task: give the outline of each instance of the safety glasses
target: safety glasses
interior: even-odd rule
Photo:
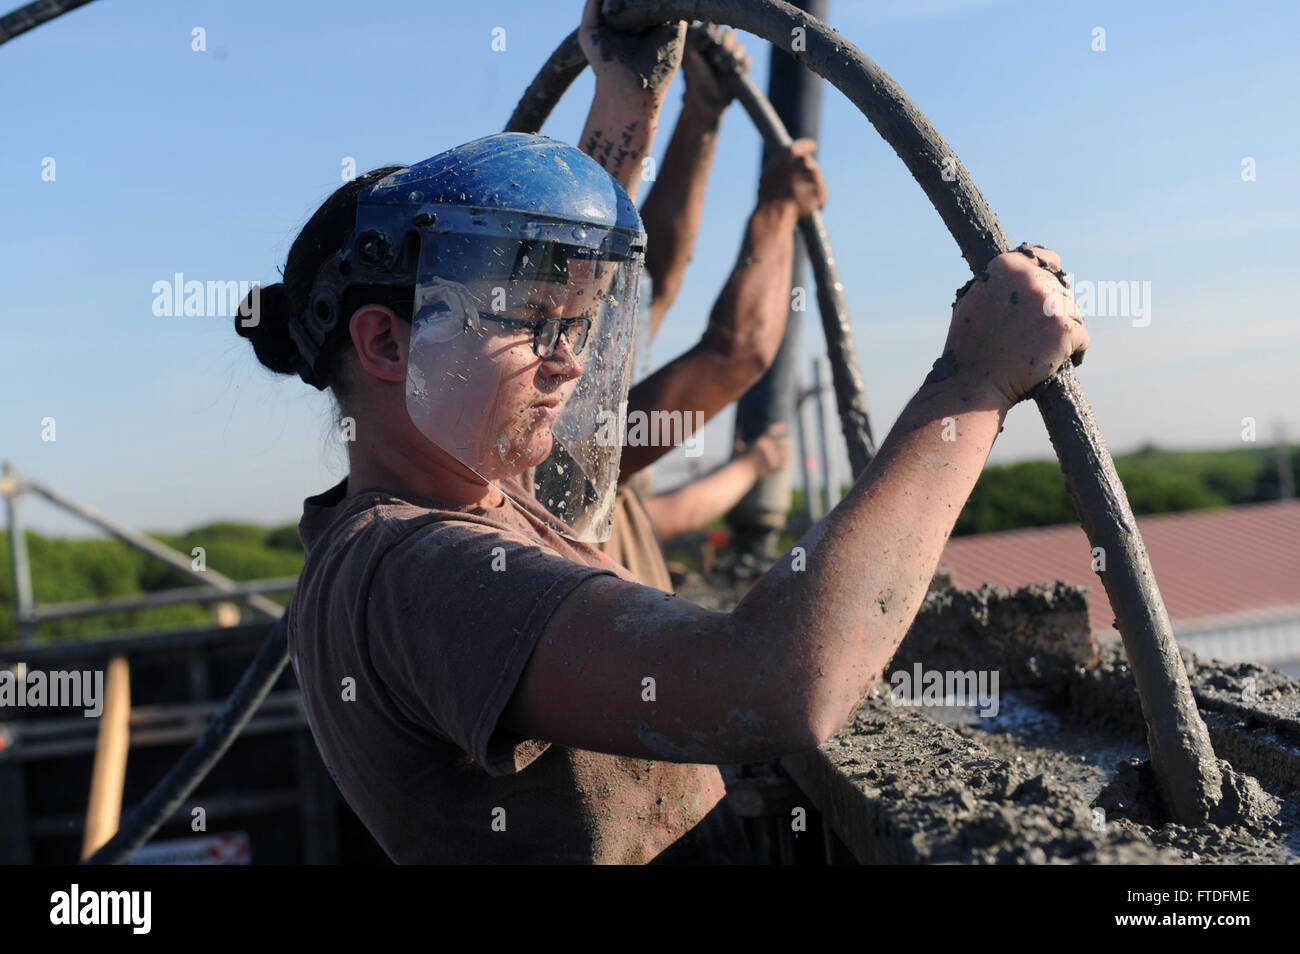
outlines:
[[[480,320],[491,321],[515,329],[533,331],[533,349],[536,355],[542,358],[550,358],[554,353],[562,333],[565,337],[574,355],[580,355],[586,346],[592,323],[590,317],[560,318],[549,318],[541,320],[531,320],[478,312]]]

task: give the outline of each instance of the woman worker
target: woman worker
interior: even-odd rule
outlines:
[[[290,608],[289,645],[313,734],[340,790],[391,858],[400,862],[618,862],[746,860],[736,821],[715,809],[725,792],[716,765],[764,760],[816,747],[838,729],[877,680],[916,614],[947,538],[1011,406],[1089,343],[1077,308],[1051,273],[1061,262],[1047,249],[998,256],[954,307],[944,351],[847,497],[759,581],[730,614],[711,611],[637,582],[593,545],[608,533],[622,447],[602,424],[625,402],[644,238],[634,206],[612,176],[581,151],[541,137],[505,133],[469,143],[407,168],[380,169],[342,187],[316,212],[291,248],[282,283],[262,290],[257,320],[235,319],[264,365],[329,390],[355,426],[347,478],[306,501],[300,528],[307,556]]]

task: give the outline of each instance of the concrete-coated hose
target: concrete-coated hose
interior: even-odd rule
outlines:
[[[35,0],[0,17],[0,45],[38,26],[86,4],[92,0]]]
[[[1142,538],[1112,459],[1069,361],[1033,391],[1090,544],[1107,556],[1107,570],[1101,574],[1139,691],[1153,764],[1170,815],[1182,825],[1200,825],[1221,798],[1221,773],[1194,699]],[[1012,247],[991,208],[952,149],[895,82],[853,44],[804,11],[777,0],[606,0],[602,11],[609,27],[633,32],[674,20],[711,22],[752,33],[784,50],[834,85],[855,104],[899,156],[935,206],[973,273]],[[546,102],[550,91],[531,88],[512,120],[543,121],[555,101]],[[533,85],[555,83],[566,73],[544,69]]]
[[[288,660],[287,641],[288,607],[274,623],[271,632],[230,696],[205,730],[181,758],[120,826],[116,834],[84,861],[85,865],[123,864],[166,823],[217,763],[255,712],[281,674]]]

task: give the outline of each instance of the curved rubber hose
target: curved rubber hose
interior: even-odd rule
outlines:
[[[36,27],[65,13],[91,2],[91,0],[35,0],[0,18],[0,45]]]
[[[865,470],[875,453],[875,445],[858,358],[852,335],[847,303],[821,213],[815,212],[799,222],[815,278],[819,308],[826,339],[841,424],[854,478]],[[566,90],[587,65],[575,30],[563,40],[533,79],[504,127],[507,132],[538,132]],[[768,99],[746,75],[726,72],[719,79],[729,84],[769,148],[781,150],[792,140]],[[692,41],[701,46],[713,42],[698,27],[692,27]]]
[[[538,133],[566,90],[587,66],[585,55],[581,49],[578,37],[578,30],[573,30],[560,44],[543,65],[525,91],[505,126],[504,132]]]
[[[1144,544],[1109,453],[1069,361],[1033,391],[1091,546],[1105,554],[1107,570],[1101,574],[1137,685],[1148,732],[1152,763],[1173,820],[1189,826],[1201,824],[1221,797],[1222,776],[1204,724],[1198,712]],[[671,20],[703,20],[745,30],[771,42],[835,85],[858,107],[899,156],[935,206],[974,273],[1012,247],[996,217],[949,145],[892,79],[856,47],[815,18],[778,0],[605,0],[604,19],[615,28],[634,31]]]
[[[220,759],[255,712],[283,671],[288,660],[287,641],[288,608],[273,625],[271,632],[226,702],[198,739],[118,829],[116,834],[83,863],[92,865],[122,864],[168,821]]]

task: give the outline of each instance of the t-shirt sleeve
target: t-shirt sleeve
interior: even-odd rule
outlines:
[[[520,772],[549,746],[496,726],[546,625],[557,607],[583,580],[612,573],[566,559],[521,535],[462,522],[440,521],[415,530],[384,554],[372,578],[367,608],[367,637],[371,661],[395,702],[409,718],[459,746],[492,776]]]

